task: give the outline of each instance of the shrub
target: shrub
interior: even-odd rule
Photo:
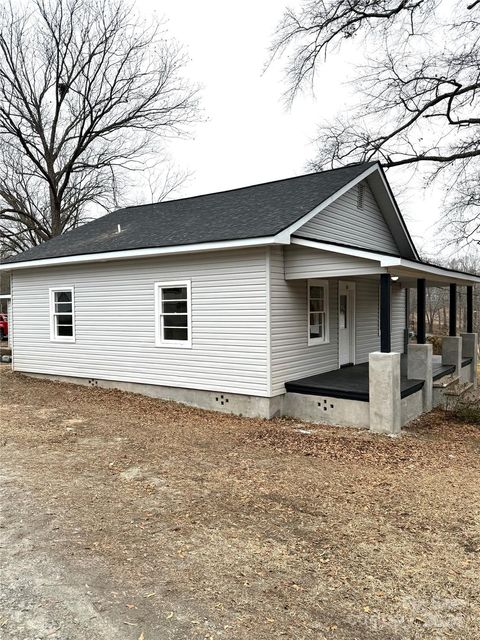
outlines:
[[[450,410],[451,417],[460,421],[467,422],[480,426],[480,398],[465,400],[459,400]]]

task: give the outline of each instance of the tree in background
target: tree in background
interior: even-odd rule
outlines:
[[[186,59],[178,46],[162,34],[160,25],[152,22],[147,25],[135,17],[130,7],[121,0],[30,0],[21,8],[12,3],[0,9],[0,230],[3,252],[19,252],[71,229],[85,220],[92,205],[108,208],[117,205],[123,187],[128,184],[128,173],[141,168],[158,156],[164,158],[162,142],[166,136],[178,133],[194,118],[196,110],[196,91],[181,76]]]
[[[337,50],[344,41],[354,39],[363,44],[369,62],[355,73],[354,87],[361,100],[336,120],[321,127],[318,139],[318,153],[312,165],[317,168],[353,162],[377,159],[386,167],[426,164],[431,180],[443,177],[447,195],[449,229],[457,242],[472,243],[480,239],[480,0],[304,0],[300,11],[287,10],[278,29],[272,49],[273,55],[286,54],[290,100],[318,72],[328,52]]]
[[[449,286],[442,287],[427,287],[426,294],[426,327],[427,333],[439,335],[447,335],[449,326]],[[480,252],[475,248],[467,254],[445,260],[434,258],[424,257],[429,263],[460,271],[480,275]],[[457,325],[461,331],[466,331],[466,308],[467,304],[466,293],[466,288],[462,286],[457,286],[457,311],[458,315]],[[480,285],[474,285],[473,292],[473,303],[474,331],[480,332]],[[416,306],[417,302],[416,289],[412,287],[409,291],[410,300],[409,305],[410,313],[409,328],[416,331]]]

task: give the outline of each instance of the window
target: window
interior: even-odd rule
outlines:
[[[329,341],[328,295],[328,283],[317,281],[309,281],[308,286],[308,344],[311,345],[325,343]]]
[[[191,284],[189,280],[182,282],[177,282],[157,283],[155,288],[156,316],[156,346],[191,347]]]
[[[74,312],[74,290],[72,286],[67,288],[50,289],[50,338],[53,341],[66,342],[75,342]]]

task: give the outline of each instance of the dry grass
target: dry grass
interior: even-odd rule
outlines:
[[[117,614],[136,626],[126,638],[152,638],[305,639],[334,638],[344,640],[453,638],[469,640],[480,637],[480,432],[477,425],[455,422],[438,411],[412,425],[402,438],[375,437],[358,430],[306,425],[290,420],[261,421],[223,415],[119,392],[34,380],[8,372],[2,372],[2,434],[1,463],[35,499],[49,527],[56,527],[56,536],[44,539],[46,549],[71,567],[91,570],[93,587],[115,601]]]

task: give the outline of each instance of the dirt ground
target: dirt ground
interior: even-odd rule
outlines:
[[[261,421],[223,415],[115,391],[30,379],[1,366],[0,497],[1,501],[0,548],[0,638],[15,640],[188,640],[224,638],[230,640],[313,639],[318,640],[479,639],[480,632],[480,425],[454,422],[439,411],[412,425],[401,438],[375,437],[359,430],[306,425],[291,420]]]

